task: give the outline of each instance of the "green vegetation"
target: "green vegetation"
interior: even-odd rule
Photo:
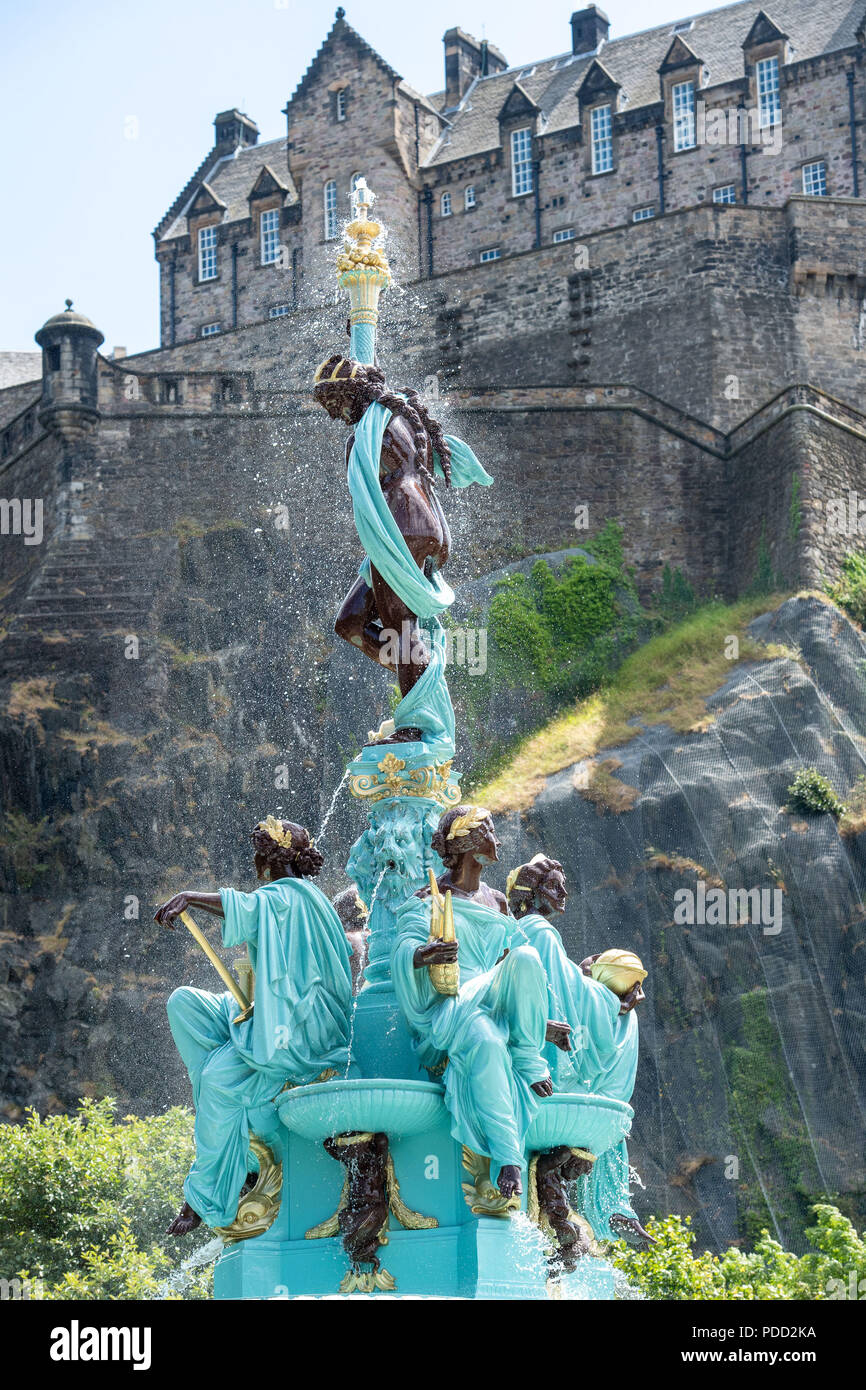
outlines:
[[[851,618],[862,626],[866,620],[866,551],[851,551],[846,554],[841,567],[842,572],[837,583],[826,585],[826,594]]]
[[[846,808],[844,814],[839,821],[839,830],[841,835],[848,837],[854,837],[866,830],[866,775],[861,774],[857,779],[845,799]]]
[[[799,1256],[788,1252],[763,1229],[750,1253],[731,1247],[718,1257],[707,1252],[693,1254],[695,1235],[690,1228],[690,1218],[675,1216],[649,1220],[647,1228],[660,1242],[643,1253],[618,1246],[612,1261],[624,1274],[629,1285],[651,1300],[758,1300],[762,1301],[860,1299],[866,1291],[866,1243],[847,1218],[831,1205],[819,1204],[811,1208],[816,1223],[805,1231],[813,1250]]]
[[[786,1234],[803,1231],[811,1200],[824,1189],[810,1142],[809,1133],[780,1044],[778,1026],[770,1015],[767,989],[760,988],[740,996],[741,1022],[738,1041],[725,1048],[724,1059],[731,1100],[730,1116],[736,1152],[743,1155],[743,1170],[737,1190],[740,1228],[747,1239],[753,1242],[775,1220]]]
[[[25,1124],[0,1129],[0,1265],[5,1277],[26,1279],[36,1284],[35,1295],[52,1299],[146,1299],[182,1296],[160,1288],[185,1258],[210,1237],[208,1231],[181,1244],[165,1234],[165,1228],[179,1203],[182,1183],[193,1157],[192,1116],[180,1107],[146,1119],[128,1116],[118,1121],[112,1100],[84,1100],[76,1113],[42,1119],[31,1111]],[[208,1297],[209,1271],[194,1273],[184,1298]]]
[[[845,814],[846,808],[837,795],[830,782],[814,768],[803,768],[798,771],[793,782],[788,788],[787,810],[807,815],[815,815],[829,813],[837,819]]]
[[[704,701],[729,677],[735,661],[764,659],[791,654],[781,646],[758,644],[746,634],[747,625],[759,614],[783,600],[778,596],[754,596],[731,605],[712,601],[677,626],[656,636],[628,657],[600,690],[580,700],[571,710],[549,722],[541,732],[527,736],[509,756],[505,771],[491,777],[472,794],[494,812],[527,807],[544,785],[546,777],[584,759],[594,757],[600,749],[625,744],[650,724],[664,722],[682,733],[703,731],[712,721]],[[737,640],[736,657],[732,655],[731,637]]]
[[[5,852],[12,866],[18,888],[26,892],[34,886],[38,876],[55,870],[57,866],[57,857],[60,841],[56,831],[46,815],[37,821],[32,821],[22,812],[10,810],[5,813],[0,839],[0,846]]]

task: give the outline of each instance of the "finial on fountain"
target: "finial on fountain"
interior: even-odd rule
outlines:
[[[373,244],[382,234],[382,225],[368,216],[376,197],[362,176],[356,182],[351,195],[353,219],[346,228],[343,249],[337,258],[338,284],[348,292],[350,304],[351,357],[362,364],[375,363],[375,345],[380,293],[390,284],[391,274],[386,255]]]

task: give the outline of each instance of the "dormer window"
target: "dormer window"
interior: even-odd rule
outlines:
[[[475,190],[473,185],[469,185],[465,188],[464,195],[464,208],[467,210],[474,208],[476,204]]]
[[[676,151],[694,148],[696,144],[695,109],[695,91],[693,82],[682,82],[673,85],[671,90],[674,138],[674,147]]]
[[[533,191],[532,147],[532,132],[529,126],[511,132],[512,191],[513,197],[523,196]]]
[[[440,213],[443,218],[451,216],[452,212],[452,202],[450,192],[442,192],[440,203]]]
[[[591,113],[591,138],[592,174],[600,174],[613,171],[612,110],[611,105],[603,105],[593,109]]]
[[[335,115],[338,122],[346,121],[346,90],[342,88],[335,93]]]
[[[779,60],[777,55],[757,61],[755,66],[757,95],[759,114],[759,127],[763,129],[775,126],[781,123],[781,107],[779,69]]]
[[[199,281],[207,281],[217,278],[217,230],[215,226],[199,228],[198,237],[198,275]]]
[[[330,180],[325,183],[323,193],[324,215],[324,240],[334,240],[338,234],[337,201],[337,186],[335,180]]]
[[[279,227],[280,221],[280,213],[278,208],[264,211],[261,215],[260,223],[261,265],[268,265],[277,263],[280,258]]]

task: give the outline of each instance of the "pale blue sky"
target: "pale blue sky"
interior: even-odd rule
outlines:
[[[70,297],[105,332],[105,352],[119,343],[136,352],[158,343],[157,274],[151,231],[211,146],[215,113],[237,105],[258,123],[263,140],[285,133],[284,105],[333,23],[336,3],[326,0],[151,0],[122,4],[115,0],[4,0],[0,22],[0,88],[5,98],[5,214],[0,222],[1,275],[0,350],[34,349],[33,332]],[[570,50],[570,5],[559,0],[452,0],[423,4],[390,0],[347,0],[346,19],[412,86],[429,93],[443,87],[442,34],[455,24],[498,45],[512,65]],[[672,0],[611,0],[606,8],[613,37],[718,7],[704,3],[690,10]],[[133,117],[138,138],[127,138]]]

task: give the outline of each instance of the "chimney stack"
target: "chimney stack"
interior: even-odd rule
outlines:
[[[254,145],[258,142],[259,131],[256,123],[243,113],[234,108],[217,114],[214,121],[216,144],[226,154],[233,152],[237,147]]]
[[[446,32],[443,39],[445,54],[445,81],[446,91],[445,110],[456,107],[475,78],[494,74],[507,68],[507,62],[503,54],[487,40],[479,41],[456,26]]]
[[[574,12],[571,17],[572,39],[572,53],[576,55],[596,52],[607,39],[610,25],[607,15],[593,4],[582,10]]]

